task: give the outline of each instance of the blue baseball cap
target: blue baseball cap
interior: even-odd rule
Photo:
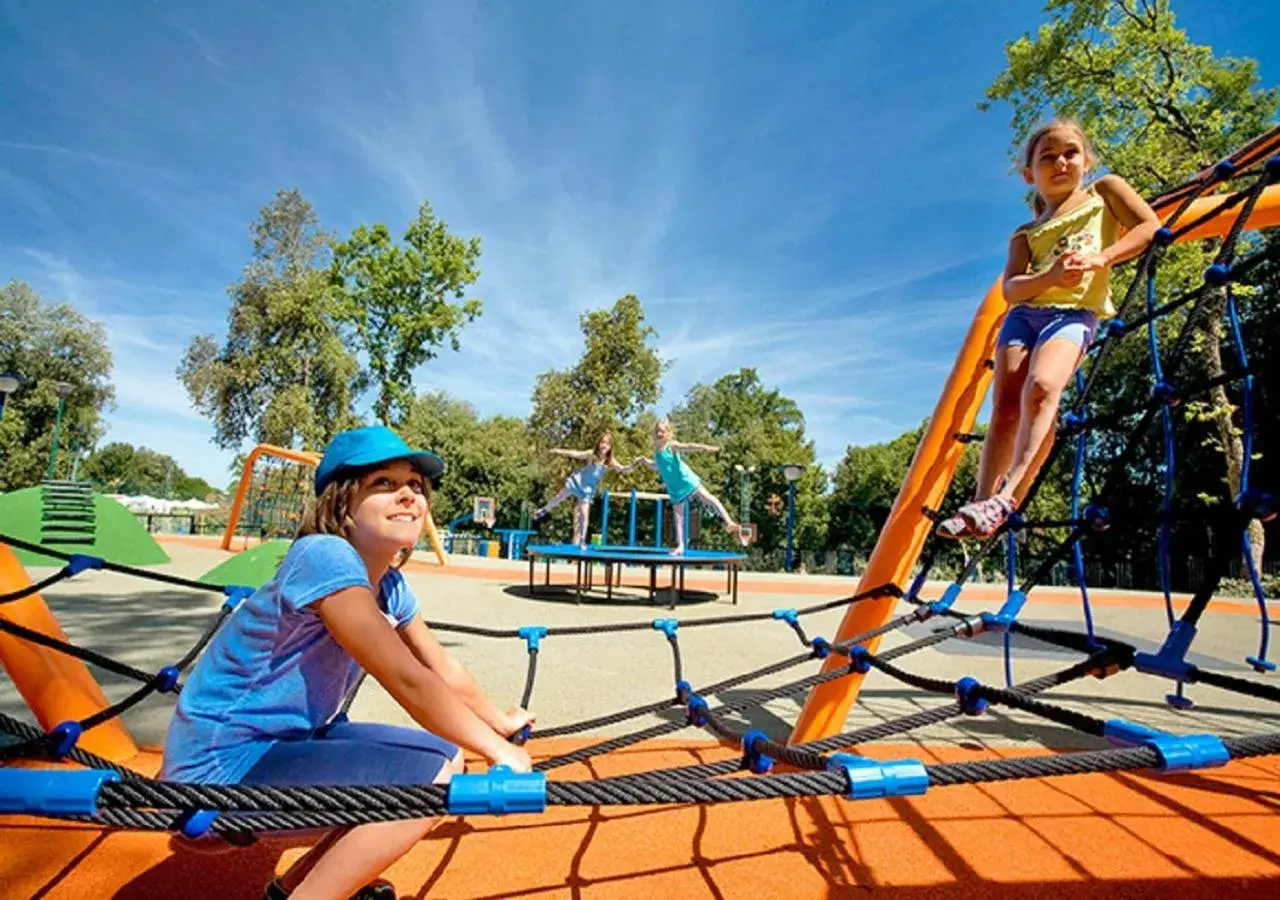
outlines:
[[[409,463],[433,485],[445,472],[445,463],[439,456],[429,451],[414,450],[395,432],[381,424],[342,432],[335,436],[326,447],[315,474],[315,491],[317,496],[336,478],[345,471],[364,468],[395,460],[404,460]]]

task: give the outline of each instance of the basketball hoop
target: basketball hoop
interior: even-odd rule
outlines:
[[[473,509],[472,518],[473,522],[484,525],[488,528],[492,528],[496,522],[496,503],[494,498],[476,496],[473,501]]]

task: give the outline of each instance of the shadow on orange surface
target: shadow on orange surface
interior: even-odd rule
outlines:
[[[860,896],[872,890],[908,898],[1037,898],[1134,897],[1187,898],[1229,893],[1233,897],[1280,897],[1280,759],[1240,760],[1223,769],[1165,777],[1143,774],[1101,774],[932,789],[926,796],[854,803],[832,798],[774,800],[712,806],[555,808],[539,816],[450,819],[386,873],[403,898],[726,898],[771,896],[800,899]],[[0,820],[0,884],[5,898],[255,898],[269,878],[296,858],[313,837],[266,837],[250,848],[206,852],[161,834],[104,831],[90,826],[13,817]],[[554,778],[598,778],[727,757],[729,750],[697,742],[655,742],[555,771]],[[888,758],[912,755],[932,762],[990,758],[996,753],[956,747],[868,746],[867,755]],[[532,745],[539,757],[562,753],[584,742],[558,740]],[[143,772],[155,769],[154,753],[134,761]],[[1011,749],[998,755],[1029,755]]]

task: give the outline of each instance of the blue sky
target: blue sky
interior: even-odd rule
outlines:
[[[249,259],[248,224],[279,187],[299,187],[332,232],[380,220],[398,232],[425,198],[457,233],[483,237],[482,318],[464,332],[461,347],[420,369],[417,388],[446,390],[489,414],[527,415],[534,376],[573,364],[581,350],[577,316],[631,291],[643,300],[669,367],[660,407],[675,406],[690,387],[749,364],[802,405],[821,460],[833,466],[847,446],[891,439],[929,414],[979,297],[999,272],[1008,232],[1023,216],[1021,183],[1008,172],[1008,110],[980,114],[974,105],[1003,63],[1003,43],[1039,25],[1039,4],[1027,1],[862,3],[342,2],[145,2],[93,4],[64,1],[0,5],[0,279],[20,278],[106,324],[114,357],[117,398],[108,436],[171,454],[191,473],[224,485],[230,453],[217,449],[173,374],[184,348],[196,332],[225,333],[228,286]],[[1177,0],[1180,22],[1199,43],[1260,60],[1265,83],[1280,81],[1276,4]]]

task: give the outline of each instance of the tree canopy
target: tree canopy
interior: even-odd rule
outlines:
[[[105,431],[101,415],[113,404],[115,392],[111,383],[112,359],[103,325],[88,318],[70,304],[49,302],[25,282],[11,281],[0,288],[0,373],[13,373],[24,379],[24,385],[8,397],[0,423],[0,491],[27,487],[46,477],[59,401],[59,385],[67,386],[59,441],[60,449],[56,477],[68,477],[73,467],[73,456],[93,446]]]

